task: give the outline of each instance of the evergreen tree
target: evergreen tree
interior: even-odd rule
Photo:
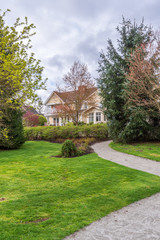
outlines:
[[[128,123],[129,117],[126,113],[125,104],[126,98],[125,100],[124,93],[125,89],[124,88],[126,81],[126,74],[129,70],[129,58],[131,53],[135,48],[143,43],[147,43],[150,39],[152,35],[152,31],[151,27],[145,26],[143,20],[140,25],[133,23],[129,20],[127,20],[123,17],[121,25],[116,28],[120,36],[120,37],[117,41],[117,50],[109,38],[107,48],[106,54],[102,51],[100,55],[99,66],[98,70],[99,74],[98,85],[101,91],[102,101],[103,106],[106,110],[106,113],[108,121],[108,130],[110,135],[114,141],[125,141],[125,137],[124,130]]]
[[[2,121],[3,121],[3,125],[0,126],[0,149],[15,149],[20,147],[25,141],[23,130],[22,117],[22,113],[20,109],[15,108],[8,108],[6,111],[7,114],[3,116]]]

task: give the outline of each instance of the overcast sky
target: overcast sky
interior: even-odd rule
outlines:
[[[118,36],[115,28],[121,21],[123,16],[132,20],[135,19],[138,23],[144,16],[144,24],[152,25],[155,29],[159,28],[160,22],[160,1],[156,0],[136,0],[132,1],[126,0],[0,0],[0,7],[2,11],[10,9],[11,13],[7,14],[7,23],[12,24],[17,17],[23,19],[26,15],[30,23],[34,23],[37,27],[36,36],[32,37],[33,52],[36,54],[36,58],[40,59],[45,68],[43,76],[48,78],[47,87],[47,92],[41,91],[39,93],[42,97],[44,101],[55,88],[57,82],[60,83],[65,73],[67,73],[75,60],[79,60],[83,63],[87,64],[90,72],[93,78],[97,77],[98,60],[101,49],[105,50],[107,43],[107,39],[109,38],[115,41]]]

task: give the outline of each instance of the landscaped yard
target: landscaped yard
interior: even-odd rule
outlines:
[[[0,151],[0,240],[59,240],[90,223],[106,215],[111,212],[142,198],[144,198],[160,191],[160,177],[132,169],[101,159],[94,153],[75,158],[68,159],[51,157],[59,154],[61,145],[42,141],[38,142],[26,142],[19,150],[5,151]]]
[[[110,145],[110,147],[118,151],[134,155],[146,158],[157,161],[160,161],[160,143],[142,143],[128,144],[124,144],[111,142]]]

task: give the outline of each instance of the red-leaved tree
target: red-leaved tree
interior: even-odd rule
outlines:
[[[129,72],[125,75],[128,80],[126,84],[126,90],[127,107],[139,108],[149,113],[160,112],[160,45],[159,34],[157,34],[149,43],[138,46],[131,55],[129,62]]]
[[[37,114],[33,114],[33,113],[29,111],[27,112],[23,115],[24,124],[27,126],[38,126],[39,122],[39,116]]]

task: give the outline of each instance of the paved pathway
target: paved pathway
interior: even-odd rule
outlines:
[[[159,193],[148,198],[141,200],[119,210],[114,212],[84,228],[68,237],[64,240],[160,240],[160,193]],[[117,163],[125,166],[144,171],[160,176],[160,162],[157,162],[135,156],[130,155],[123,153],[118,152],[108,147],[109,141],[106,142],[98,143],[92,146],[94,150],[99,156],[103,158]]]
[[[124,153],[119,152],[110,148],[108,144],[112,141],[104,141],[106,142],[97,143],[92,146],[92,147],[97,154],[101,157],[103,158],[114,162],[128,167],[143,171],[154,174],[160,176],[160,162],[158,162],[143,158],[136,156],[131,155]]]

